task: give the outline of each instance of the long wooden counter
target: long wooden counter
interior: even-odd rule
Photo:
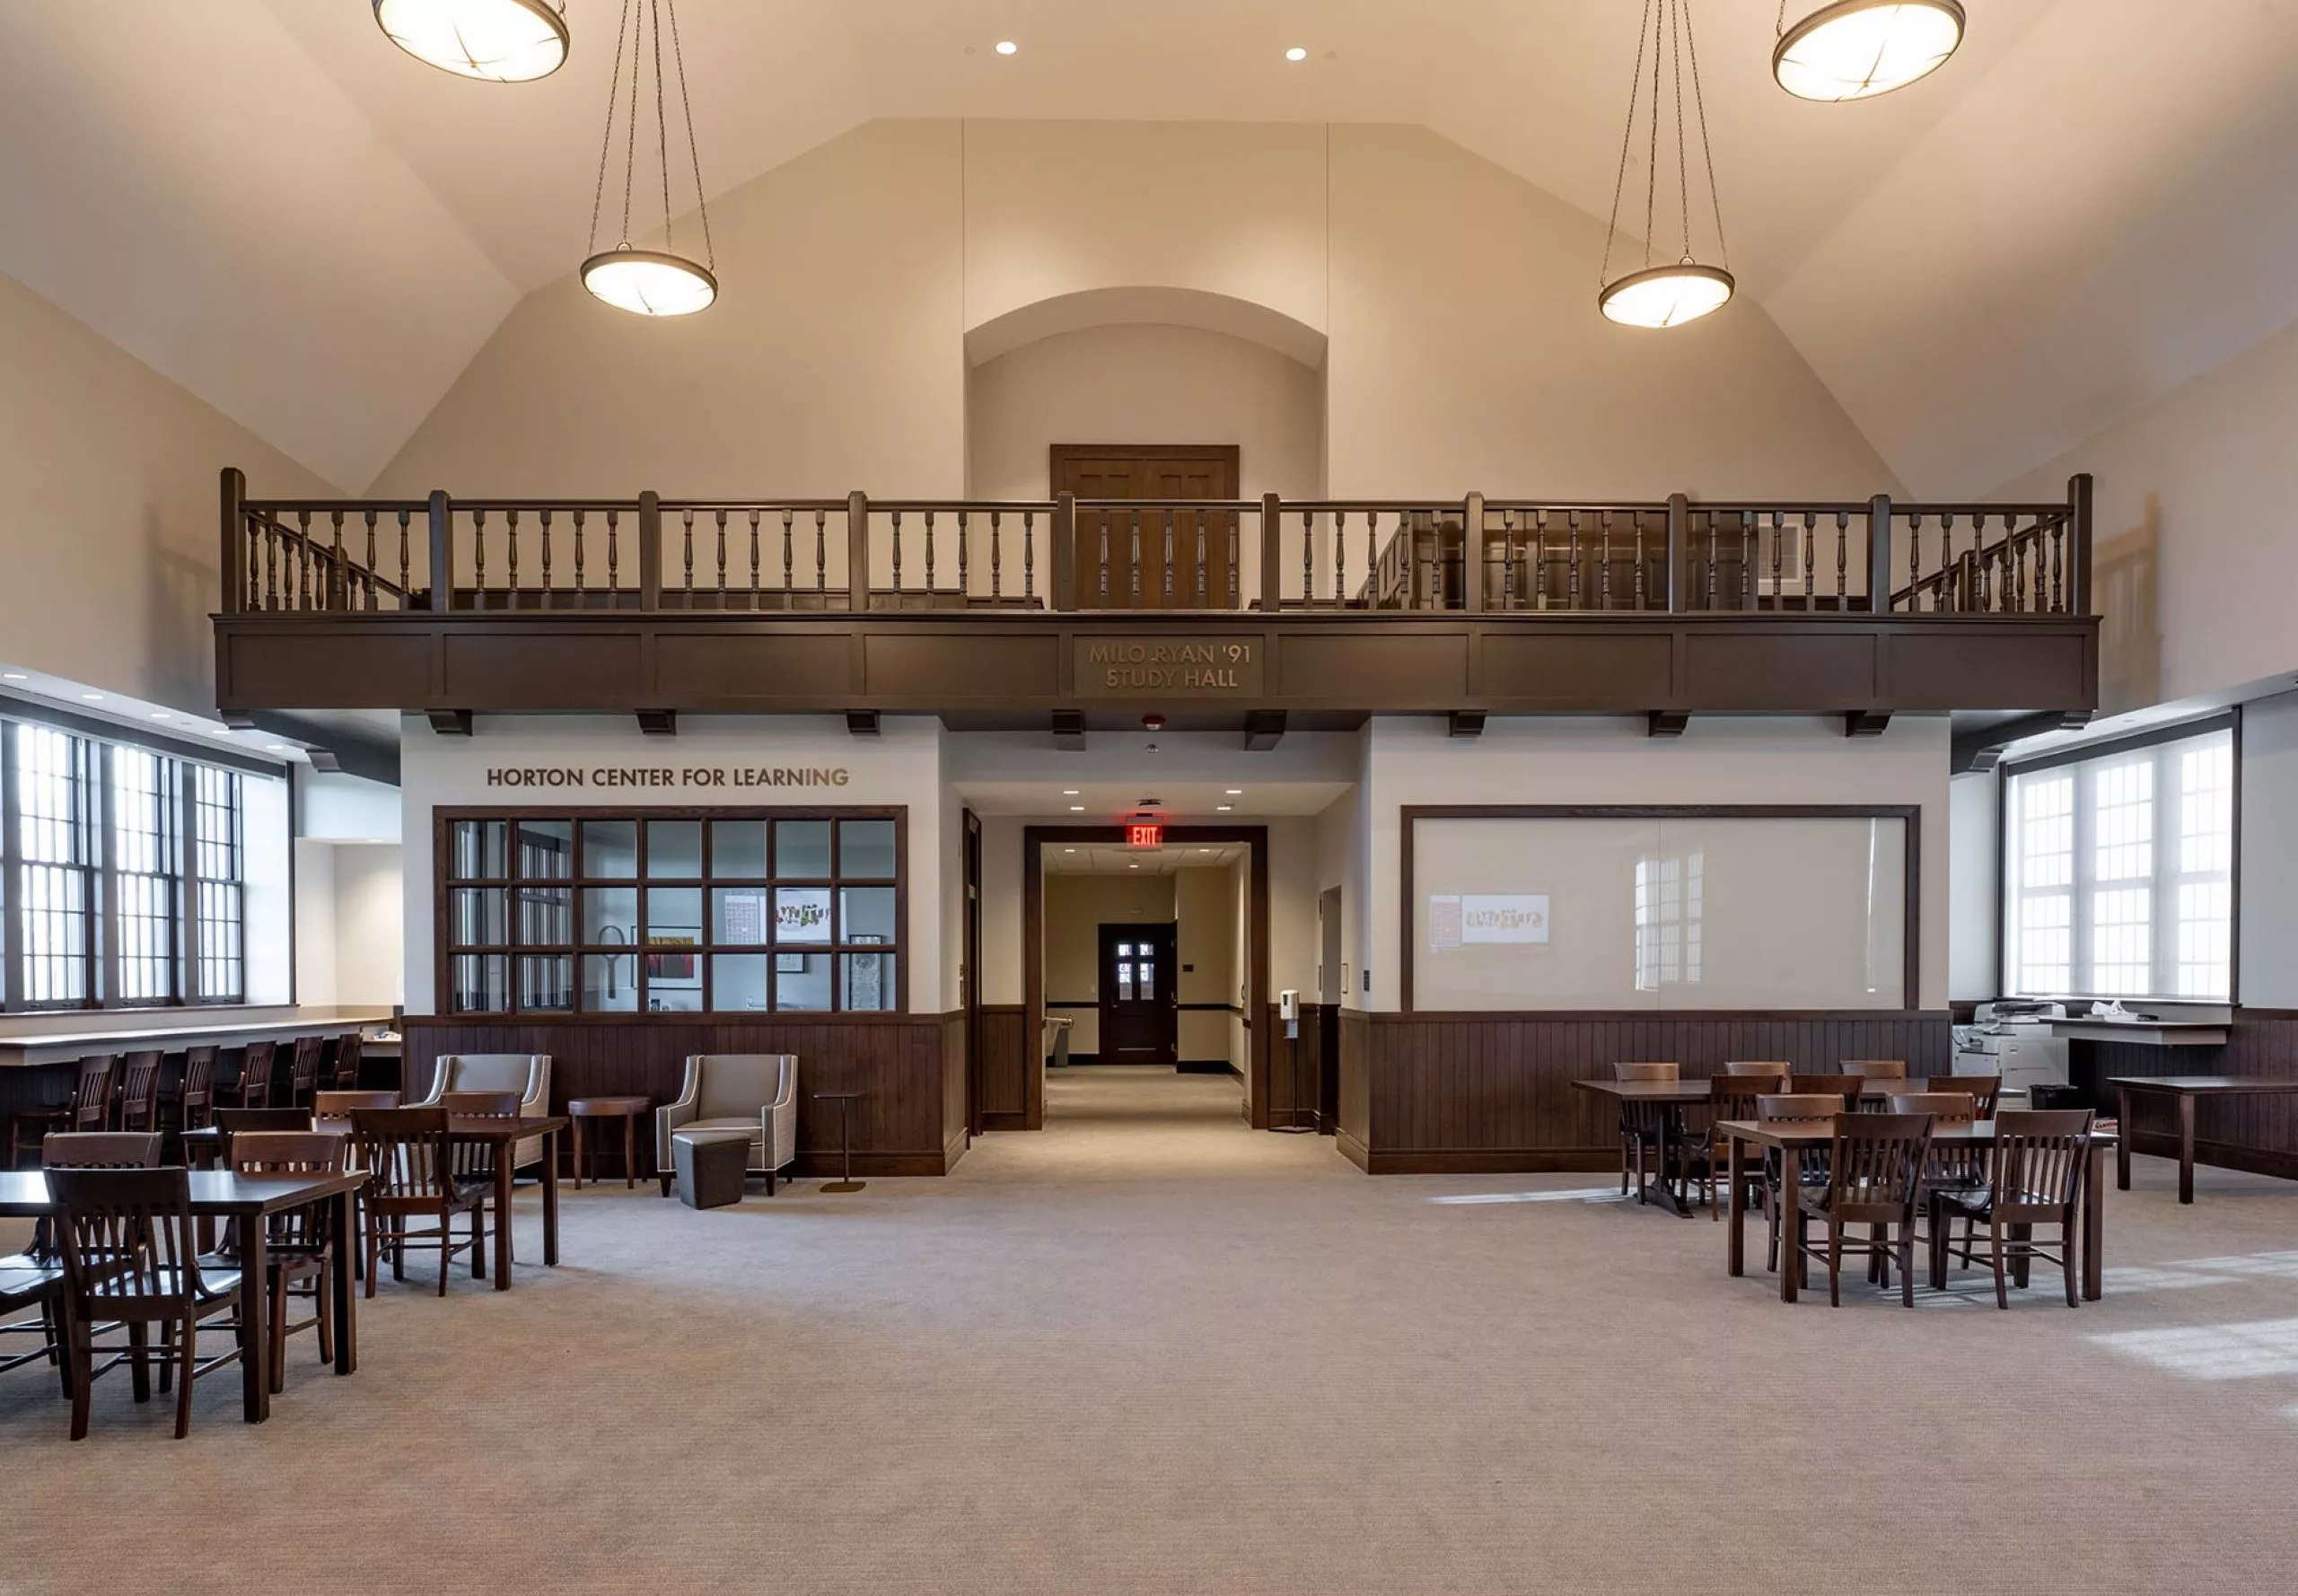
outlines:
[[[0,1035],[0,1068],[66,1064],[87,1055],[159,1048],[172,1052],[200,1044],[235,1047],[256,1041],[289,1041],[299,1036],[321,1032],[334,1034],[386,1024],[393,1018],[388,1009],[316,1009],[250,1013],[245,1010],[225,1011],[223,1015],[205,1016],[189,1011],[74,1011],[55,1016],[53,1024]]]

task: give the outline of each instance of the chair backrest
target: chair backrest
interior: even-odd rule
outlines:
[[[180,1093],[182,1128],[193,1128],[206,1122],[214,1106],[214,1088],[220,1049],[213,1045],[201,1045],[187,1048]]]
[[[509,1092],[523,1101],[533,1092],[539,1068],[548,1056],[515,1054],[483,1054],[479,1055],[442,1055],[437,1061],[436,1093],[496,1091]]]
[[[1865,1084],[1864,1078],[1856,1075],[1842,1074],[1827,1075],[1798,1074],[1788,1076],[1786,1091],[1791,1093],[1802,1094],[1830,1093],[1836,1096],[1846,1109],[1856,1109]]]
[[[362,1167],[372,1171],[366,1198],[371,1205],[438,1203],[447,1193],[452,1168],[446,1109],[436,1104],[418,1107],[354,1109],[353,1118]]]
[[[322,1052],[328,1039],[316,1035],[303,1035],[295,1039],[291,1063],[291,1089],[299,1099],[304,1097],[315,1088],[320,1067]]]
[[[80,1061],[72,1102],[71,1125],[75,1130],[89,1131],[104,1129],[109,1121],[111,1087],[117,1065],[116,1056],[110,1055],[86,1056]]]
[[[137,1050],[122,1056],[118,1091],[118,1128],[127,1131],[150,1130],[156,1126],[159,1089],[165,1053],[159,1050]]]
[[[1734,1061],[1724,1063],[1723,1071],[1727,1075],[1777,1076],[1783,1078],[1792,1074],[1794,1066],[1788,1062]]]
[[[389,1109],[399,1106],[399,1094],[395,1092],[377,1090],[322,1090],[315,1093],[311,1118],[318,1120],[349,1120],[357,1109]]]
[[[1976,1118],[1983,1120],[1993,1119],[2002,1087],[2000,1076],[1957,1075],[1930,1077],[1925,1082],[1925,1090],[1934,1092],[1948,1092],[1963,1093],[1973,1098]]]
[[[186,1169],[56,1169],[47,1179],[58,1210],[57,1234],[68,1290],[86,1320],[145,1316],[124,1311],[130,1305],[157,1307],[185,1302],[197,1293],[200,1281]]]
[[[215,1121],[226,1138],[248,1132],[306,1131],[311,1128],[311,1114],[306,1109],[289,1108],[224,1109],[215,1109]]]
[[[267,1106],[276,1057],[276,1043],[265,1040],[248,1043],[242,1050],[241,1066],[238,1083],[239,1106],[244,1109]]]
[[[157,1132],[113,1132],[74,1133],[52,1133],[42,1138],[41,1161],[43,1169],[92,1169],[157,1168],[160,1163],[162,1138]]]
[[[1777,1093],[1780,1077],[1738,1074],[1724,1074],[1709,1077],[1710,1104],[1715,1120],[1743,1120],[1759,1118],[1759,1101],[1765,1096]]]
[[[2001,1111],[1995,1118],[1994,1163],[1996,1213],[2006,1219],[2018,1210],[2049,1212],[2062,1217],[2073,1206],[2083,1178],[2093,1118],[2090,1109]]]
[[[1924,1115],[1943,1122],[1969,1122],[1978,1118],[1974,1101],[1968,1093],[1941,1091],[1891,1093],[1886,1100],[1890,1113],[1899,1115]]]
[[[1759,1120],[1775,1122],[1813,1122],[1831,1120],[1846,1111],[1842,1098],[1836,1093],[1776,1093],[1760,1096],[1756,1101],[1756,1117]]]
[[[1842,1060],[1839,1065],[1839,1073],[1872,1079],[1906,1079],[1908,1072],[1906,1062],[1898,1060]]]
[[[1831,1153],[1830,1187],[1832,1202],[1863,1208],[1890,1207],[1910,1213],[1919,1189],[1932,1130],[1932,1118],[1926,1114],[1846,1113],[1837,1116]]]
[[[1673,1062],[1615,1062],[1613,1067],[1615,1082],[1672,1082],[1680,1079],[1680,1065]]]
[[[469,1090],[445,1092],[437,1103],[452,1116],[467,1117],[518,1118],[521,1112],[522,1100],[521,1093],[512,1091]]]
[[[364,1043],[362,1033],[354,1031],[335,1039],[328,1063],[328,1076],[330,1087],[339,1092],[356,1089]]]
[[[292,1132],[248,1132],[233,1137],[231,1149],[231,1167],[241,1174],[331,1174],[342,1171],[347,1138],[338,1135],[311,1131]]]
[[[703,1118],[756,1118],[766,1107],[780,1101],[793,1089],[797,1057],[786,1054],[759,1055],[705,1055],[689,1057],[689,1068],[697,1072],[697,1117]]]

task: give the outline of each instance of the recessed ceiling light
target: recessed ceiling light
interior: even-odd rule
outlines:
[[[1017,54],[1019,47],[1017,43],[1012,40],[999,40],[995,46],[996,52],[1001,56],[1009,57]]]
[[[267,751],[279,753],[286,751],[284,745],[275,744],[267,744]]]
[[[1080,804],[1068,806],[1071,812],[1083,812],[1085,806]]]
[[[1067,847],[1063,850],[1065,854],[1074,855],[1077,850],[1073,847]]]
[[[1241,795],[1241,789],[1226,789],[1226,795],[1233,797],[1234,796]]]
[[[100,693],[92,693],[81,694],[82,700],[88,702],[101,702],[104,696]]]
[[[1066,789],[1063,790],[1063,796],[1074,797],[1080,795],[1079,790],[1075,789]]]
[[[1138,864],[1130,864],[1128,866],[1129,869],[1137,870],[1139,867]]]
[[[28,680],[27,675],[22,672],[5,672],[4,680],[13,681],[21,681]]]
[[[1289,62],[1298,63],[1305,60],[1309,53],[1305,48],[1295,46],[1287,48],[1285,52],[1285,58]]]
[[[158,721],[164,721],[171,718],[170,713],[165,711],[152,712],[150,718]]]
[[[1220,812],[1229,812],[1233,809],[1233,805],[1224,804],[1216,806],[1216,811]]]

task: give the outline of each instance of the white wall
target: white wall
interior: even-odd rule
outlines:
[[[0,282],[0,547],[6,550],[8,581],[0,586],[0,661],[206,715],[214,713],[214,643],[207,618],[220,601],[218,471],[239,464],[270,494],[326,495],[337,490],[227,417],[11,278]]]
[[[2237,950],[2238,998],[2247,1007],[2298,1009],[2298,848],[2291,846],[2298,835],[2298,694],[2285,694],[2244,706],[2240,737],[2241,759],[2239,940]]]
[[[335,999],[339,1004],[386,1007],[404,1002],[402,931],[404,884],[402,850],[399,846],[353,844],[333,847]]]
[[[2000,995],[2002,909],[2000,895],[2000,776],[1995,770],[1956,776],[1949,783],[1949,1001],[1989,1001]]]
[[[291,792],[288,781],[249,776],[242,781],[243,899],[246,999],[250,1005],[282,1004],[294,1000],[294,891]]]
[[[1495,718],[1478,739],[1454,739],[1436,717],[1376,717],[1370,723],[1365,782],[1369,800],[1368,1009],[1399,1008],[1401,806],[1452,803],[1891,803],[1920,806],[1920,1007],[1943,1008],[1948,992],[1948,720],[1943,716],[1899,716],[1881,738],[1848,740],[1832,717],[1696,717],[1682,738],[1649,738],[1641,722]]]
[[[1049,444],[1059,443],[1235,444],[1240,449],[1241,497],[1273,492],[1297,498],[1319,497],[1322,487],[1323,399],[1321,375],[1298,361],[1242,338],[1189,327],[1129,324],[1092,328],[1039,339],[977,366],[968,378],[969,496],[986,498],[1042,498],[1049,493]]]
[[[1238,929],[1241,874],[1234,867],[1179,869],[1173,873],[1177,947],[1176,995],[1178,1003],[1240,1004]],[[1233,1016],[1226,1013],[1183,1008],[1178,1017],[1178,1059],[1186,1062],[1232,1061]]]
[[[479,716],[471,736],[440,736],[418,715],[403,718],[401,769],[405,837],[403,920],[408,1012],[434,1013],[433,811],[440,806],[499,808],[541,804],[639,810],[675,806],[772,807],[777,804],[908,806],[908,943],[901,950],[910,1013],[936,1014],[957,1007],[957,968],[945,945],[944,822],[941,724],[932,717],[887,716],[877,737],[852,737],[841,720],[825,716],[682,716],[676,738],[645,737],[627,716]],[[488,767],[653,767],[672,772],[671,786],[517,788],[487,785]],[[847,769],[847,785],[833,787],[742,788],[732,785],[736,770],[780,766]],[[694,785],[690,772],[706,781],[712,772],[724,773],[716,785]]]

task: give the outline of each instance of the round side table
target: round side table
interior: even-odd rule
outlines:
[[[621,1119],[626,1188],[636,1188],[636,1122],[652,1108],[652,1099],[642,1096],[598,1096],[569,1100],[567,1109],[571,1131],[574,1188],[580,1190],[585,1171],[585,1141],[583,1123],[586,1118]],[[597,1150],[595,1144],[590,1150],[590,1156],[595,1160]]]

